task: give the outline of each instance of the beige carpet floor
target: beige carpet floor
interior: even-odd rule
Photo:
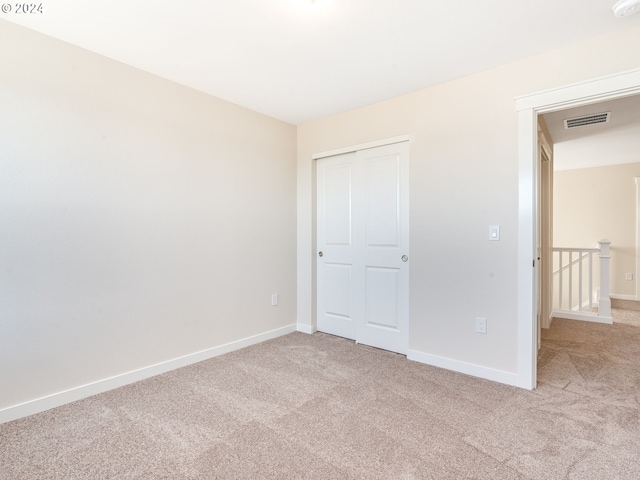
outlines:
[[[629,310],[613,309],[612,307],[611,313],[614,323],[620,323],[640,327],[640,311]]]
[[[558,319],[545,334],[539,362],[539,388],[531,392],[411,362],[402,357],[325,334],[293,334],[7,424],[0,425],[0,479],[384,479],[640,479],[640,328],[622,324],[604,325]]]

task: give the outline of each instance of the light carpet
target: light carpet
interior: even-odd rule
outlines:
[[[629,310],[613,309],[612,307],[611,314],[614,323],[618,323],[640,327],[640,311]]]
[[[621,324],[605,325],[557,319],[544,335],[539,364],[539,387],[531,392],[408,361],[403,356],[355,344],[348,340],[319,333],[312,335],[295,333],[23,419],[0,425],[0,479],[349,479],[639,479],[640,470],[640,328]]]

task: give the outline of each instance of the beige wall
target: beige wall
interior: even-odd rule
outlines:
[[[554,244],[558,247],[577,247],[592,248],[597,247],[597,241],[604,238],[611,240],[611,294],[636,297],[636,192],[635,177],[640,177],[640,163],[629,164],[561,171],[554,173]],[[634,281],[625,281],[625,273],[633,273]]]
[[[0,409],[292,324],[314,325],[314,153],[403,134],[411,135],[411,350],[447,360],[511,374],[517,370],[517,290],[518,168],[516,96],[638,67],[627,47],[640,40],[640,29],[628,30],[305,125],[296,128],[29,31],[0,20],[0,273],[0,386]],[[472,331],[476,315],[488,318],[488,333],[482,336]],[[488,242],[488,225],[501,224],[502,241]],[[280,306],[270,307],[270,294],[280,293]],[[297,238],[297,316],[296,309],[296,234]]]
[[[516,97],[638,67],[637,59],[628,54],[628,45],[640,41],[640,27],[596,39],[366,107],[300,126],[298,132],[298,321],[315,325],[314,282],[314,165],[312,154],[404,134],[411,135],[410,230],[410,349],[433,361],[445,360],[453,368],[477,367],[476,373],[487,376],[517,373],[517,335],[518,159]],[[500,242],[488,242],[488,226],[497,223],[502,227]],[[475,316],[487,317],[487,335],[474,333]]]
[[[0,409],[280,328],[295,325],[296,129],[291,126],[0,20]],[[280,305],[271,307],[271,293],[279,293]]]

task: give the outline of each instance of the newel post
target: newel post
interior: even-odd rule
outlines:
[[[598,242],[600,249],[599,255],[600,261],[600,295],[598,301],[598,315],[602,317],[611,317],[610,283],[610,247],[611,241],[604,239]]]

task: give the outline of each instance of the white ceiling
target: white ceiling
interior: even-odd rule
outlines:
[[[0,17],[293,124],[298,124],[386,99],[620,29],[640,25],[640,15],[616,19],[610,10],[615,0],[458,0],[454,2],[425,0],[333,0],[323,7],[311,7],[311,0],[172,0],[43,0],[43,14],[5,14]]]
[[[566,110],[545,114],[544,118],[554,143],[554,170],[563,170],[640,162],[640,95],[636,95],[614,100]],[[603,112],[611,112],[610,122],[565,130],[563,120]]]

